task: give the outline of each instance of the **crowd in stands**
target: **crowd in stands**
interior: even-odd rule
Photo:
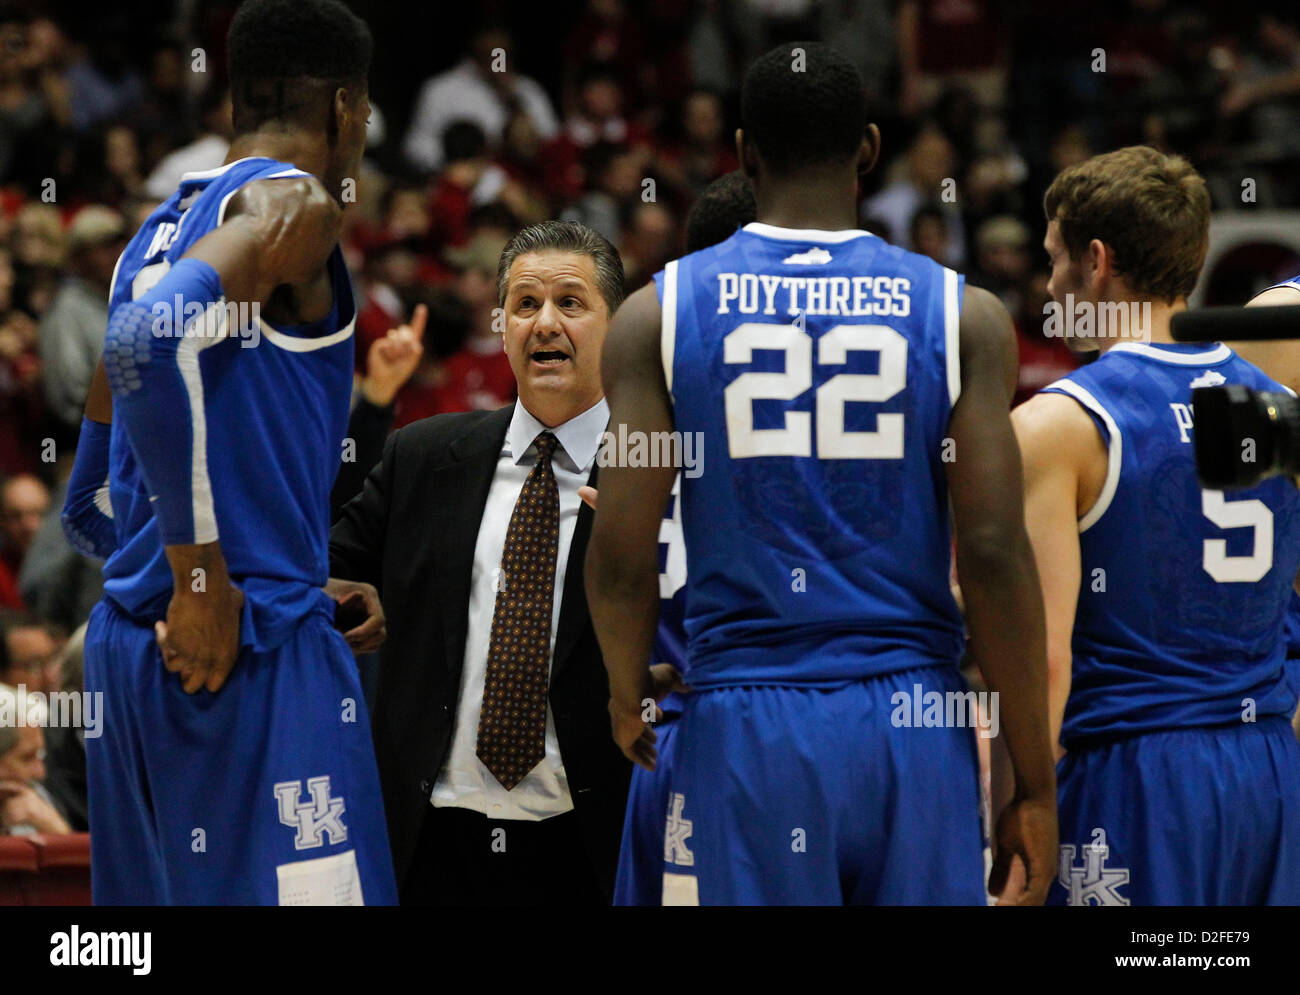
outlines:
[[[1058,377],[1077,362],[1062,344],[1042,334],[1047,275],[1040,196],[1055,172],[1096,152],[1138,142],[1187,155],[1209,181],[1218,211],[1291,207],[1300,202],[1300,12],[1254,11],[1248,2],[1150,0],[661,0],[578,0],[557,5],[548,37],[513,37],[511,4],[481,4],[487,18],[456,37],[457,60],[419,67],[424,83],[403,89],[395,60],[385,58],[395,19],[376,15],[369,150],[346,221],[344,246],[357,290],[357,399],[378,411],[380,432],[441,412],[500,407],[514,399],[514,382],[496,333],[497,261],[507,239],[524,224],[555,217],[581,220],[615,242],[633,289],[682,252],[685,210],[709,181],[737,168],[738,85],[748,60],[780,41],[817,37],[854,57],[868,83],[883,138],[882,160],[861,186],[861,226],[954,268],[1000,296],[1015,319],[1021,343],[1021,398]],[[224,39],[236,2],[155,0],[87,7],[50,2],[0,4],[0,637],[0,683],[41,691],[63,686],[80,625],[99,594],[98,568],[64,545],[57,520],[88,385],[102,345],[115,262],[127,240],[187,172],[220,167],[228,148],[230,105],[224,82]],[[0,825],[85,825],[73,789],[5,787],[48,781],[40,756],[55,746],[25,735],[0,742]],[[429,309],[422,356],[413,371],[370,368],[389,329],[408,321],[417,303]],[[1242,177],[1253,179],[1251,200],[1241,199]]]

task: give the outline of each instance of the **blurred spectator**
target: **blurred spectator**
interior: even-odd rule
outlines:
[[[896,167],[895,177],[884,189],[866,202],[863,213],[882,219],[896,238],[910,233],[912,217],[924,203],[941,203],[949,230],[949,241],[944,256],[949,260],[948,265],[962,267],[965,261],[965,233],[959,209],[944,195],[944,180],[953,180],[951,191],[955,195],[955,155],[952,144],[945,134],[934,125],[925,125],[908,146],[905,158]],[[915,249],[914,245],[909,241],[902,248]]]
[[[15,306],[16,277],[9,252],[0,248],[0,475],[25,473],[38,467],[36,450],[42,437],[43,419],[37,325],[27,312]]]
[[[598,143],[621,145],[645,143],[648,136],[624,116],[624,94],[616,74],[605,65],[592,65],[584,69],[578,80],[576,97],[573,107],[563,123],[562,138],[580,152]]]
[[[75,434],[81,423],[83,409],[93,372],[102,352],[107,323],[109,291],[118,258],[126,245],[126,234],[122,216],[107,207],[92,206],[81,209],[68,229],[68,269],[39,327],[39,347],[47,404],[52,415]]]
[[[8,478],[0,484],[0,607],[19,609],[25,607],[18,588],[18,578],[24,558],[50,504],[49,491],[39,479],[29,474],[22,474]]]
[[[15,4],[0,5],[0,180],[17,183],[31,193],[40,194],[42,181],[55,173],[62,128],[70,121],[67,89],[53,64],[54,54],[63,41],[56,28],[48,21],[35,22]]]
[[[545,209],[545,205],[532,199],[525,188],[511,177],[507,171],[488,157],[482,129],[472,121],[458,120],[449,126],[444,137],[447,164],[434,185],[431,204],[433,234],[438,245],[463,246],[469,240],[469,217],[474,208],[499,201],[515,216],[517,224],[527,223],[524,219],[538,218]]]
[[[578,73],[583,65],[604,67],[614,77],[629,106],[639,108],[648,81],[644,76],[650,64],[645,54],[642,26],[629,16],[623,0],[588,0],[585,10],[568,32],[564,47],[565,79],[562,92],[565,107],[571,105],[579,88]]]
[[[1029,278],[1031,262],[1030,257],[1031,234],[1029,228],[1016,217],[1000,216],[989,219],[978,230],[976,236],[976,267],[968,278],[971,283],[996,294],[1013,317],[1022,316],[1026,302],[1026,282]]]
[[[516,392],[515,379],[503,346],[498,308],[497,265],[506,240],[486,233],[477,237],[462,250],[448,252],[448,259],[461,270],[454,287],[467,317],[469,333],[462,347],[447,357],[442,364],[443,380],[434,393],[431,413],[439,413],[478,410],[494,410],[512,402]]]
[[[926,204],[918,208],[912,217],[909,228],[909,240],[913,251],[928,257],[943,266],[950,266],[947,256],[950,244],[950,234],[946,216],[940,208],[932,204]]]
[[[902,80],[901,106],[904,114],[916,114],[932,107],[946,85],[960,81],[968,87],[982,105],[996,108],[1002,106],[1006,91],[1008,52],[999,5],[985,0],[904,0],[898,12],[898,40]]]
[[[673,214],[664,206],[655,202],[636,203],[618,246],[624,266],[626,286],[635,289],[649,281],[666,263],[680,254],[677,227]]]
[[[48,710],[43,701],[18,692],[16,688],[0,685],[0,714],[15,717],[13,725],[0,723],[0,834],[63,834],[73,831],[43,783],[46,777],[44,735],[43,726],[48,722]],[[21,713],[22,725],[16,720]]]
[[[658,155],[656,168],[668,183],[677,188],[687,203],[694,200],[712,181],[738,167],[734,143],[734,133],[726,130],[722,102],[717,93],[697,88],[688,95],[682,110],[681,137],[667,144]]]
[[[535,81],[514,71],[513,61],[517,56],[509,33],[500,28],[487,28],[476,33],[471,41],[470,54],[452,69],[426,81],[420,91],[404,145],[405,157],[416,168],[428,173],[441,168],[446,159],[443,141],[448,125],[458,119],[468,119],[479,126],[489,142],[497,143],[512,113],[517,109],[527,113],[541,139],[549,139],[558,133],[558,123],[549,97]]]
[[[69,63],[64,74],[68,85],[72,127],[79,131],[86,131],[99,123],[126,117],[136,110],[143,100],[144,89],[141,77],[131,65],[126,43],[137,26],[129,10],[111,5],[98,5],[94,14],[67,25],[72,31]]]
[[[66,817],[73,832],[88,832],[88,807],[85,744],[86,726],[99,724],[103,716],[91,716],[83,713],[81,726],[62,724],[45,728],[46,754],[46,773],[44,785],[56,806]],[[81,624],[68,639],[59,656],[59,691],[69,695],[82,693],[84,686],[83,667],[85,624]]]
[[[1297,12],[1293,9],[1289,13],[1271,12],[1259,14],[1254,21],[1255,32],[1252,46],[1243,60],[1238,78],[1222,98],[1221,109],[1226,116],[1250,112],[1255,138],[1276,153],[1293,156],[1300,153],[1300,136],[1297,132],[1297,100],[1300,96],[1300,27],[1297,23]]]
[[[869,94],[874,101],[878,101],[897,62],[897,46],[891,0],[822,0],[820,7],[820,38],[853,60],[861,73]]]
[[[645,151],[601,143],[589,149],[585,158],[588,181],[588,191],[560,215],[563,220],[577,221],[591,227],[617,245],[621,240],[623,220],[634,204],[639,202],[646,173]]]
[[[45,622],[30,614],[0,611],[0,683],[24,687],[30,692],[47,693],[57,689],[60,680],[59,665],[60,642]]]
[[[205,93],[200,104],[200,132],[194,140],[162,158],[145,181],[143,191],[149,197],[160,203],[177,190],[184,173],[205,171],[222,165],[228,152],[232,127],[231,120],[231,102],[228,88],[214,88]]]
[[[1046,318],[1045,306],[1053,300],[1047,291],[1048,273],[1036,272],[1028,279],[1024,305],[1016,320],[1019,360],[1017,388],[1013,400],[1013,406],[1021,403],[1042,389],[1080,366],[1085,357],[1073,352],[1062,337],[1049,337],[1044,334]]]
[[[580,160],[571,144],[558,140],[542,141],[530,117],[522,112],[515,112],[506,126],[498,161],[514,181],[519,184],[530,200],[541,209],[542,214],[549,216],[552,203],[567,203],[581,194],[584,177]]]
[[[64,632],[71,631],[87,618],[104,591],[100,561],[88,558],[71,546],[65,536],[60,517],[66,494],[67,483],[65,479],[54,489],[49,508],[24,558],[18,580],[20,594],[27,607],[39,617]],[[71,461],[64,462],[70,472]]]
[[[387,335],[388,330],[401,324],[418,291],[420,258],[417,240],[391,238],[372,245],[367,252],[363,284],[365,302],[358,313],[356,329],[356,367],[359,373],[363,371],[362,361],[373,343]]]

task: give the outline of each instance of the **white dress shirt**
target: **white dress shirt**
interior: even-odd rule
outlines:
[[[510,519],[525,482],[536,461],[535,437],[548,429],[517,401],[485,504],[476,541],[472,573],[463,672],[451,746],[430,798],[435,807],[461,807],[482,813],[491,818],[536,821],[574,809],[548,702],[544,758],[513,790],[507,791],[477,757],[476,746],[499,573]],[[585,412],[550,430],[559,441],[551,460],[559,495],[559,533],[550,636],[550,662],[552,666],[570,549],[581,504],[577,489],[587,483],[610,413],[604,398]]]
[[[458,119],[468,119],[481,127],[490,145],[499,142],[510,115],[499,93],[480,71],[471,58],[466,58],[455,67],[426,81],[422,86],[404,143],[405,156],[412,165],[427,171],[439,170],[445,163],[443,136],[445,129]],[[559,132],[559,124],[546,91],[532,78],[514,74],[515,95],[523,112],[530,118],[540,140],[552,139]]]

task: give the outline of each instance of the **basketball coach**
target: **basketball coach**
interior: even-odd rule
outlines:
[[[582,570],[593,512],[578,497],[578,487],[595,481],[596,455],[609,416],[600,381],[601,349],[609,322],[624,296],[624,272],[617,252],[603,236],[577,223],[548,221],[522,230],[506,245],[497,270],[504,344],[518,384],[518,402],[496,411],[438,415],[412,424],[392,434],[361,492],[346,505],[330,536],[331,576],[378,587],[388,626],[371,720],[402,904],[469,905],[609,904],[631,768],[610,737],[607,678],[587,609]]]

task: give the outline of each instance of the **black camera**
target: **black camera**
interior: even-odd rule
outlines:
[[[1238,384],[1193,389],[1193,431],[1198,477],[1205,488],[1228,489],[1249,487],[1275,475],[1300,475],[1300,402],[1292,393],[1259,391]],[[1177,342],[1300,340],[1300,305],[1258,307],[1206,307],[1177,313],[1171,321],[1172,338]]]
[[[1249,487],[1269,477],[1281,474],[1300,475],[1300,400],[1286,392],[1257,391],[1241,385],[1225,385],[1193,389],[1193,431],[1198,477],[1206,488],[1225,489]]]

